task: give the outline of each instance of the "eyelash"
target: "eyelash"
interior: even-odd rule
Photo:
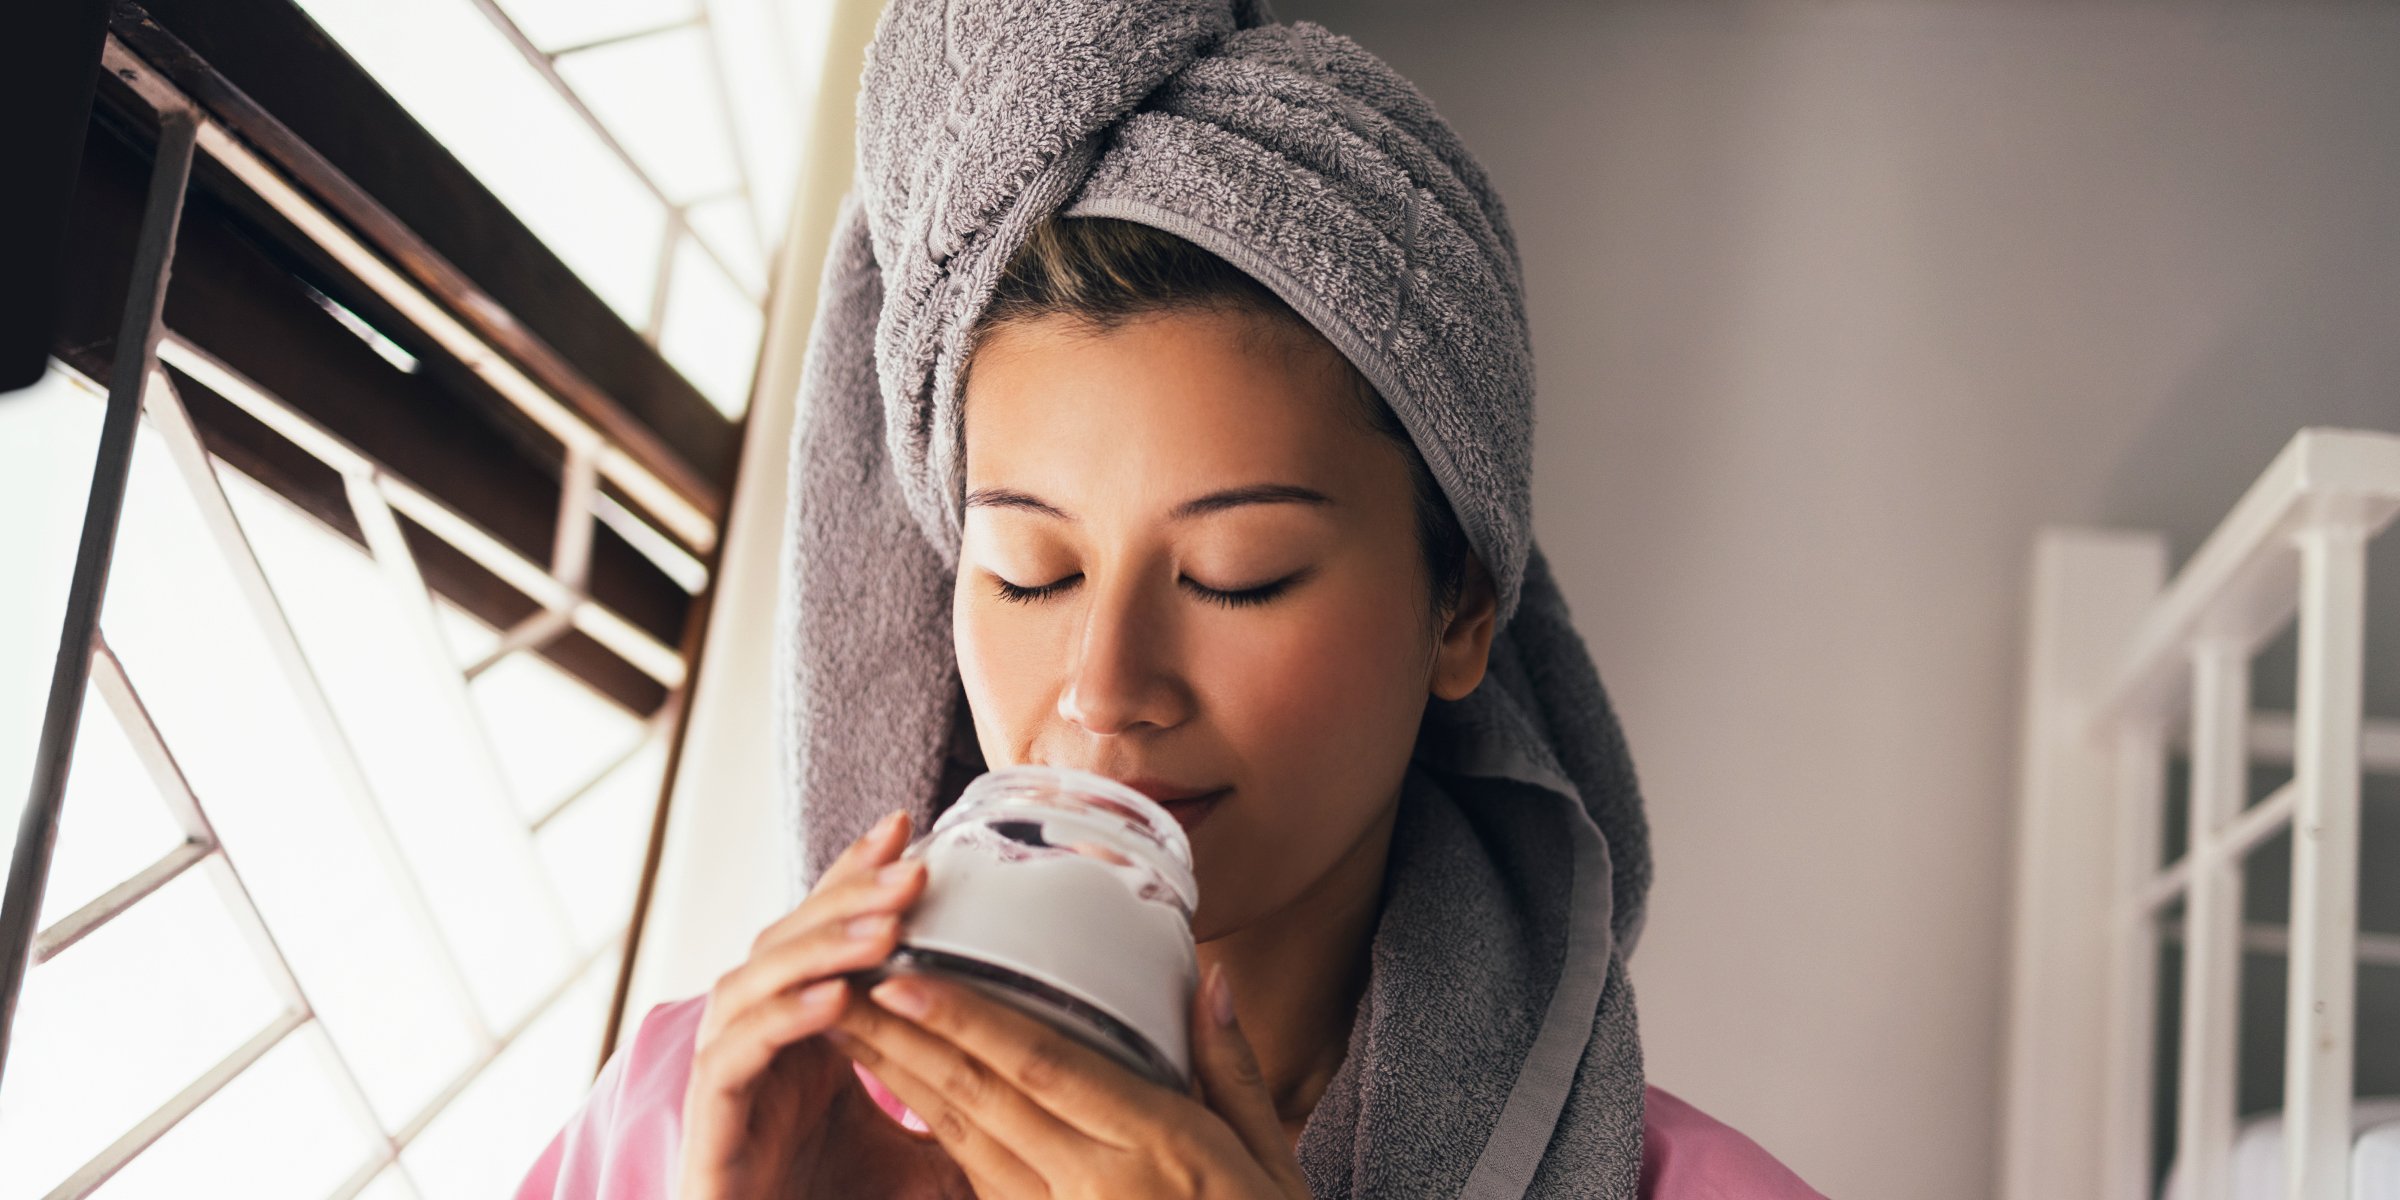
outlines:
[[[1289,588],[1299,577],[1293,576],[1258,587],[1234,591],[1211,589],[1188,580],[1183,581],[1201,598],[1228,608],[1248,607],[1265,603],[1274,599]],[[1064,590],[1075,580],[1080,578],[1079,573],[1052,583],[1035,587],[1023,587],[995,577],[996,595],[1006,602],[1030,604]]]

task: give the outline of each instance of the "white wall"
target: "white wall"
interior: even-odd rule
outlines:
[[[2044,522],[2127,524],[2170,531],[2179,561],[2300,424],[2400,428],[2400,10],[2388,5],[1919,3],[1651,4],[1281,0],[1277,12],[1345,31],[1416,81],[1481,157],[1508,201],[1528,269],[1540,387],[1537,528],[1625,720],[1654,821],[1659,876],[1635,976],[1652,1079],[1746,1130],[1832,1196],[1967,1197],[1991,1193],[2020,655],[2031,535]],[[2369,708],[2400,712],[2399,578],[2377,557]]]

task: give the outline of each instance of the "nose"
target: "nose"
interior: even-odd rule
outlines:
[[[1059,716],[1098,736],[1124,734],[1144,727],[1171,728],[1189,717],[1192,697],[1170,663],[1167,622],[1148,603],[1137,580],[1119,580],[1106,589],[1092,586],[1074,661],[1057,703]]]

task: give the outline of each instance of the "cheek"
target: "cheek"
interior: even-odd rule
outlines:
[[[1056,681],[1066,659],[1061,623],[1029,619],[1020,608],[966,594],[962,587],[953,607],[954,642],[962,686],[978,719],[1003,738],[1007,754],[1016,755],[1026,746],[1044,718],[1055,710]]]
[[[1204,940],[1240,929],[1305,892],[1349,851],[1397,793],[1428,696],[1417,620],[1404,607],[1395,613],[1388,591],[1363,589],[1273,618],[1255,617],[1193,646],[1204,702],[1217,733],[1239,758],[1245,800],[1203,828],[1194,842],[1203,903],[1194,928]]]
[[[1360,587],[1350,595],[1322,595],[1282,616],[1224,623],[1222,634],[1193,649],[1205,706],[1241,759],[1248,783],[1266,799],[1276,820],[1307,824],[1330,822],[1334,836],[1382,803],[1403,769],[1426,702],[1424,653],[1414,615],[1377,588]]]
[[[1425,700],[1410,646],[1398,627],[1374,618],[1361,620],[1358,606],[1328,604],[1320,611],[1281,622],[1260,621],[1248,628],[1228,628],[1219,645],[1203,649],[1202,661],[1213,711],[1221,723],[1236,724],[1259,737],[1250,745],[1295,753],[1329,741],[1345,747],[1387,736],[1396,718],[1413,718]]]

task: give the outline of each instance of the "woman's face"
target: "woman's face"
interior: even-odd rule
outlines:
[[[954,600],[957,657],[982,749],[990,765],[1055,764],[1197,792],[1224,790],[1191,828],[1202,900],[1194,933],[1208,941],[1284,909],[1337,866],[1379,849],[1430,691],[1455,699],[1480,681],[1490,637],[1488,587],[1474,587],[1458,618],[1434,627],[1407,466],[1400,449],[1365,425],[1329,343],[1265,316],[1192,309],[1141,318],[1102,334],[1054,317],[1001,327],[978,350],[966,390],[967,506]]]

